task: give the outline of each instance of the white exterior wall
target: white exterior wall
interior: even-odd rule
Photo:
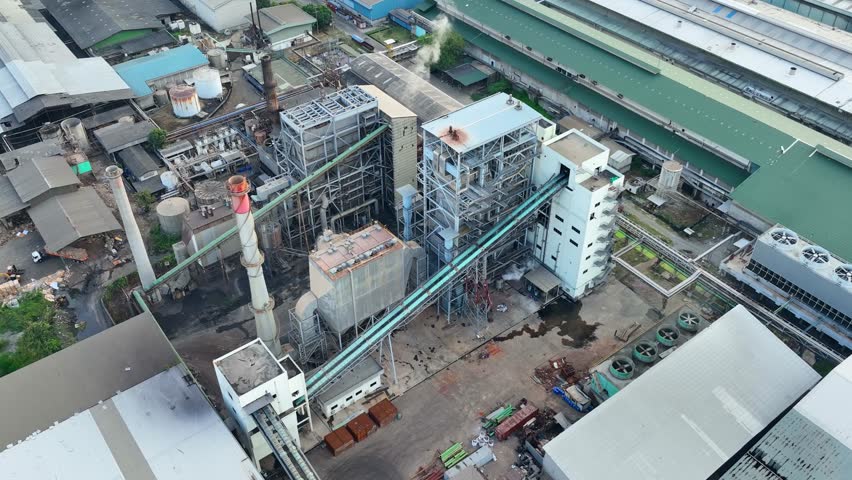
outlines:
[[[321,402],[322,411],[326,418],[330,418],[335,413],[357,402],[361,399],[382,387],[381,379],[382,371],[378,371],[374,376],[355,386],[331,400],[325,402]]]
[[[250,16],[250,7],[253,3],[253,0],[232,0],[220,6],[214,10],[207,5],[201,0],[181,0],[182,3],[192,11],[211,28],[218,32],[247,23],[246,17]],[[210,4],[215,4],[217,0],[210,0]]]
[[[279,40],[271,44],[271,49],[275,51],[287,49],[296,44],[303,43],[309,39],[308,33],[304,33],[284,40]]]
[[[552,201],[547,228],[539,224],[534,238],[536,257],[562,280],[562,288],[571,298],[578,298],[584,295],[588,289],[594,286],[593,280],[604,272],[608,266],[604,263],[596,267],[595,263],[605,257],[596,256],[595,252],[607,246],[599,241],[600,237],[609,235],[608,223],[614,220],[614,216],[603,214],[605,208],[613,208],[605,202],[611,186],[622,187],[623,179],[622,174],[607,168],[609,149],[576,130],[571,130],[545,143],[541,156],[536,162],[533,172],[533,180],[536,185],[542,185],[564,166],[570,170],[570,181],[568,188],[556,195]],[[602,151],[579,166],[547,146],[569,135],[580,135],[588,142],[599,147]],[[617,177],[616,181],[591,191],[581,184],[594,176],[596,172],[602,172],[604,177]]]

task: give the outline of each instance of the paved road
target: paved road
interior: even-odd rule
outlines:
[[[31,252],[43,247],[44,245],[42,238],[38,232],[31,232],[27,235],[22,237],[13,237],[0,247],[0,268],[4,272],[7,266],[13,265],[25,270],[22,283],[54,273],[59,270],[64,268],[61,259],[52,257],[38,264],[32,263]]]

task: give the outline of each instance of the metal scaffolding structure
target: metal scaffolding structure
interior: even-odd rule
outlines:
[[[508,95],[501,93],[425,125],[423,129],[423,160],[420,164],[419,174],[424,193],[418,203],[420,212],[413,219],[414,235],[431,254],[430,268],[438,268],[450,262],[458,253],[482,235],[529,195],[533,158],[540,152],[536,129],[541,119],[538,114]],[[473,322],[485,320],[492,305],[488,285],[489,273],[498,273],[525,253],[524,229],[520,229],[502,239],[492,252],[478,261],[468,277],[460,280],[450,288],[438,306],[449,316],[456,312],[469,316]]]
[[[289,309],[289,328],[287,334],[289,342],[296,347],[300,364],[306,368],[312,368],[320,365],[326,361],[329,355],[327,337],[329,334],[318,314],[316,313],[305,319],[300,319],[293,309]]]
[[[333,170],[307,185],[299,194],[282,206],[277,214],[285,232],[283,236],[290,248],[312,249],[314,239],[327,227],[340,231],[368,224],[385,203],[383,149],[380,141],[363,148]],[[355,85],[324,97],[281,112],[281,133],[273,142],[279,174],[289,176],[295,181],[305,178],[379,126],[381,120],[377,100]]]

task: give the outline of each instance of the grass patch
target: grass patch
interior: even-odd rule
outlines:
[[[672,240],[662,233],[656,229],[650,226],[634,215],[629,212],[625,212],[624,215],[632,222],[638,225],[659,240],[666,244],[670,246],[672,245]]]
[[[837,366],[837,364],[831,361],[824,359],[819,359],[813,364],[813,369],[823,377],[825,377],[831,370]]]
[[[657,176],[656,171],[638,157],[634,157],[632,160],[630,169],[629,174],[633,176],[637,176],[645,178],[651,178]]]
[[[156,224],[151,228],[150,235],[150,247],[153,253],[158,254],[168,253],[172,252],[172,245],[180,241],[180,236],[170,234],[161,230],[160,224]]]
[[[397,44],[406,43],[415,40],[415,38],[409,31],[398,25],[388,25],[388,26],[375,29],[368,32],[366,34],[378,42],[384,45],[386,40],[392,39],[396,41]]]
[[[0,327],[4,331],[23,332],[17,343],[15,352],[5,352],[0,354],[0,376],[5,375],[58,351],[62,349],[63,345],[57,327],[53,321],[56,313],[55,306],[46,300],[40,292],[31,292],[22,296],[18,301],[20,307],[14,308],[4,307],[0,308]],[[8,342],[4,342],[0,351],[5,350],[8,346]]]
[[[536,100],[532,99],[526,91],[514,88],[509,80],[502,78],[489,85],[484,89],[471,95],[472,100],[477,101],[500,92],[510,94],[515,98],[528,105],[549,120],[553,120],[553,116],[539,104]]]
[[[30,292],[23,295],[19,300],[19,307],[15,308],[5,307],[0,307],[0,332],[20,332],[24,330],[28,324],[37,321],[51,321],[55,313],[55,308],[52,303],[48,302],[40,292]]]

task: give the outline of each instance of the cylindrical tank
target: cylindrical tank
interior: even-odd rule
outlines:
[[[166,171],[161,174],[160,177],[161,184],[168,190],[166,191],[172,191],[176,189],[179,183],[179,179],[175,173],[170,171]]]
[[[227,60],[226,53],[223,49],[215,48],[207,51],[207,56],[211,66],[217,69],[227,69]]]
[[[74,144],[82,150],[85,151],[89,150],[89,144],[85,130],[80,119],[76,118],[69,118],[61,121],[61,127],[65,134],[68,141]]]
[[[229,200],[229,194],[226,186],[222,182],[213,180],[208,180],[196,183],[194,192],[196,197],[196,201],[199,207],[203,205],[213,205]]]
[[[201,32],[201,27],[199,23],[195,22],[189,22],[188,25],[189,32],[194,35],[200,34]]]
[[[154,101],[156,105],[161,107],[167,105],[169,102],[168,92],[163,89],[159,89],[154,92]]]
[[[60,137],[61,133],[61,129],[59,125],[51,123],[47,123],[39,129],[39,133],[43,141],[44,140],[55,139]]]
[[[197,93],[195,88],[190,86],[178,85],[169,89],[169,94],[171,101],[174,115],[180,118],[187,118],[192,117],[200,113],[201,108]]]
[[[204,99],[212,99],[222,95],[222,85],[219,71],[213,68],[203,67],[194,72],[195,87],[199,98]]]
[[[178,235],[182,232],[182,227],[185,214],[191,209],[189,203],[185,198],[179,197],[173,197],[164,200],[157,205],[156,210],[161,230],[172,235]]]
[[[661,189],[676,190],[679,184],[681,175],[683,168],[682,164],[676,161],[670,160],[663,163],[658,186]]]

